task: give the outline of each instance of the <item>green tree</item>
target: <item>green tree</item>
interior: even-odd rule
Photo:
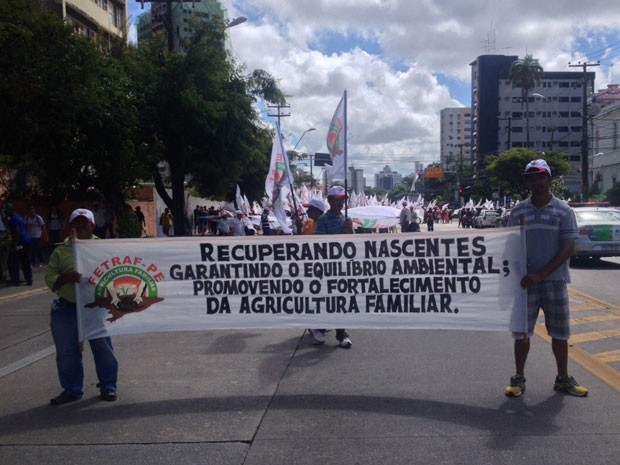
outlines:
[[[491,192],[496,189],[504,193],[510,194],[514,198],[523,199],[527,197],[528,193],[521,176],[525,167],[529,161],[543,157],[540,153],[530,149],[522,148],[515,148],[507,151],[498,157],[490,157],[487,166],[482,174],[490,181],[485,185]],[[551,151],[544,154],[544,158],[548,163],[550,167],[554,178],[558,178],[563,175],[571,172],[572,168],[564,153],[556,151]]]
[[[111,55],[102,53],[96,42],[77,34],[58,17],[43,10],[37,1],[7,0],[0,3],[0,67],[2,74],[0,81],[0,152],[2,165],[19,173],[27,173],[34,184],[33,190],[48,196],[51,202],[56,202],[68,196],[85,200],[91,192],[99,192],[119,206],[124,188],[134,183],[140,175],[140,166],[135,157],[135,129],[137,122],[137,111],[130,93],[129,81],[119,61]],[[12,194],[28,197],[29,193],[21,191]]]
[[[526,147],[530,148],[529,115],[529,93],[531,89],[541,84],[544,71],[538,60],[533,58],[532,55],[527,55],[522,59],[518,59],[513,62],[509,70],[509,78],[513,88],[517,87],[521,88],[521,105],[525,104],[526,118]]]
[[[609,201],[611,205],[618,206],[620,206],[620,183],[617,183],[613,188],[609,189],[606,193],[606,201]]]
[[[234,192],[236,184],[243,184],[246,194],[262,192],[269,161],[272,135],[261,123],[260,116],[253,105],[260,94],[270,103],[284,103],[284,97],[277,87],[275,80],[263,71],[256,71],[248,77],[244,75],[243,69],[231,60],[221,45],[225,25],[220,21],[213,20],[197,25],[199,31],[186,46],[184,54],[168,53],[162,37],[138,46],[138,57],[134,69],[135,91],[140,94],[140,108],[144,145],[155,160],[167,162],[170,170],[171,196],[167,193],[163,178],[153,164],[153,176],[157,191],[173,214],[175,235],[185,235],[185,188],[188,181],[204,197],[224,195]]]

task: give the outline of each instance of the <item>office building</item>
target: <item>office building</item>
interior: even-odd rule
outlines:
[[[485,161],[487,156],[498,154],[498,109],[499,89],[498,84],[501,80],[505,81],[509,76],[509,70],[512,63],[517,60],[519,56],[489,55],[482,55],[471,63],[471,77],[472,93],[471,97],[472,113],[472,136],[471,143],[472,165],[474,177],[478,177],[486,165]]]
[[[457,171],[465,164],[470,166],[471,162],[471,125],[472,121],[471,108],[443,108],[440,113],[440,161],[446,170]]]
[[[375,174],[375,188],[381,188],[385,190],[391,190],[396,187],[402,184],[402,175],[397,172],[392,170],[387,164],[383,169],[383,170]]]
[[[488,55],[479,57],[472,64],[472,165],[476,179],[486,166],[486,158],[490,155],[498,155],[511,148],[526,147],[528,138],[530,142],[529,148],[541,152],[554,150],[564,152],[573,167],[573,172],[564,177],[566,187],[573,192],[581,192],[581,151],[583,118],[583,87],[584,72],[544,72],[540,85],[530,89],[528,98],[529,114],[526,113],[526,106],[522,99],[522,88],[512,88],[508,73],[512,62],[519,57]],[[595,73],[589,71],[585,76],[587,85],[586,94],[591,97]]]
[[[605,105],[599,113],[592,118],[593,136],[593,152],[592,161],[590,165],[590,180],[589,185],[598,193],[604,193],[608,190],[616,186],[620,179],[620,99],[619,101]]]

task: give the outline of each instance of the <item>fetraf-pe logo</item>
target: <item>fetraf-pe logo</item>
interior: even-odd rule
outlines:
[[[107,308],[110,315],[109,321],[113,322],[128,313],[140,312],[147,309],[151,306],[164,300],[158,296],[158,282],[164,279],[164,274],[159,271],[157,266],[153,264],[146,264],[141,257],[123,256],[125,257],[114,257],[103,262],[94,270],[88,282],[95,287],[94,297],[95,301],[86,305],[87,308]]]

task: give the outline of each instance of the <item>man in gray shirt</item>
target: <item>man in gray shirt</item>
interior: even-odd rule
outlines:
[[[527,164],[523,177],[526,186],[531,193],[531,197],[513,207],[508,225],[515,226],[519,224],[520,217],[524,217],[526,232],[527,274],[521,279],[521,286],[527,289],[527,316],[528,324],[526,333],[513,333],[516,374],[510,378],[510,385],[506,387],[505,394],[510,397],[520,397],[526,389],[524,371],[530,345],[530,338],[533,334],[540,309],[544,312],[546,330],[552,340],[552,350],[556,361],[557,371],[554,386],[554,390],[585,398],[588,393],[587,388],[579,385],[573,377],[568,375],[568,341],[570,334],[569,302],[567,284],[570,280],[568,261],[573,251],[574,241],[578,235],[577,225],[574,213],[566,203],[556,198],[551,192],[551,170],[545,160],[537,159]]]

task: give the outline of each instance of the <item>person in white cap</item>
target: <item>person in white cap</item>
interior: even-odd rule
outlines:
[[[310,200],[309,205],[306,211],[308,218],[303,224],[301,235],[311,235],[316,234],[317,225],[317,221],[320,216],[324,213],[326,209],[326,205],[324,201],[320,199],[314,198]]]
[[[51,331],[56,349],[56,362],[59,379],[63,391],[56,397],[50,400],[50,405],[60,405],[79,400],[83,395],[84,374],[81,345],[78,338],[78,327],[76,305],[75,283],[81,282],[81,274],[75,271],[72,245],[73,237],[70,236],[52,252],[45,275],[45,283],[57,296],[51,307]],[[94,359],[101,399],[109,402],[117,400],[117,387],[118,365],[110,337],[89,340]],[[95,226],[95,217],[89,209],[79,208],[72,212],[70,219],[70,229],[75,231],[75,238],[83,240],[98,239],[93,233]]]
[[[347,196],[344,187],[336,185],[329,188],[327,200],[330,208],[322,215],[317,219],[317,225],[316,234],[322,235],[337,234],[352,234],[352,222],[342,212]],[[343,328],[336,330],[336,338],[339,342],[339,346],[347,349],[352,347],[352,342],[346,330]],[[324,330],[316,329],[311,332],[317,344],[321,344],[325,342],[324,335]]]
[[[541,308],[545,317],[546,330],[552,341],[552,351],[556,360],[557,372],[554,384],[554,390],[580,397],[588,396],[588,389],[579,385],[575,379],[568,374],[568,341],[570,334],[570,318],[567,285],[570,280],[568,261],[572,253],[575,239],[579,236],[574,212],[566,203],[556,198],[551,192],[551,169],[545,160],[537,159],[528,163],[523,174],[525,185],[531,193],[530,197],[513,208],[508,222],[508,226],[517,226],[522,216],[525,222],[527,274],[521,279],[521,286],[527,289],[527,333],[513,333],[516,373],[511,377],[509,386],[505,387],[505,394],[510,397],[520,397],[526,389],[525,366],[530,347],[530,341]]]

